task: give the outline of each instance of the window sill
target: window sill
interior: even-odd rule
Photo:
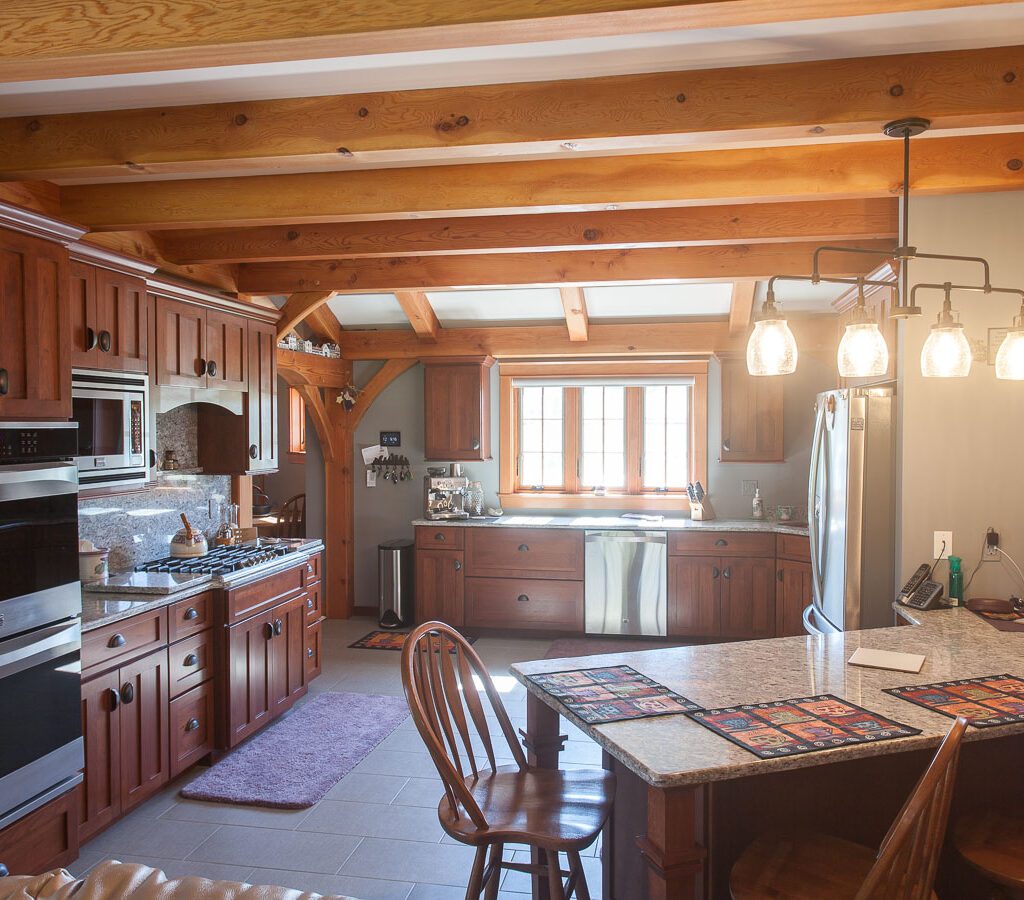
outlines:
[[[499,499],[503,509],[606,509],[633,511],[658,510],[672,510],[685,511],[690,509],[689,501],[685,494],[645,494],[641,495],[609,494],[602,496],[590,494],[569,494],[550,492],[519,492],[510,494],[500,494]]]
[[[295,464],[305,464],[307,456],[305,452],[287,451],[286,455],[289,462]]]

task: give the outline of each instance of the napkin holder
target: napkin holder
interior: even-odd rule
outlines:
[[[690,519],[696,521],[709,521],[716,518],[715,512],[709,498],[706,494],[701,501],[690,501]]]

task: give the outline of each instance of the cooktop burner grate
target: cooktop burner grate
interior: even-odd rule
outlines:
[[[216,547],[203,556],[190,558],[165,557],[137,565],[135,571],[148,572],[199,574],[225,574],[253,567],[279,558],[295,551],[295,548],[287,545],[270,545],[263,544]]]

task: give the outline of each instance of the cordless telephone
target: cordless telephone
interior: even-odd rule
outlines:
[[[921,565],[900,591],[898,599],[901,604],[920,610],[928,610],[939,606],[943,595],[943,588],[941,584],[929,578],[933,567],[926,563]]]

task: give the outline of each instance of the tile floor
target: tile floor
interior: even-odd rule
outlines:
[[[448,838],[438,824],[436,808],[443,789],[428,755],[410,719],[389,736],[313,808],[295,811],[188,801],[177,796],[189,773],[83,847],[79,860],[69,868],[78,875],[107,857],[157,866],[173,877],[192,875],[277,885],[368,900],[452,900],[463,897],[474,850]],[[351,649],[347,646],[376,626],[370,618],[325,622],[323,674],[310,686],[310,692],[339,691],[402,695],[397,652]],[[474,645],[495,679],[514,727],[525,727],[525,690],[507,673],[510,663],[543,657],[551,643],[547,640],[482,638]],[[600,765],[600,748],[564,721],[570,739],[562,756],[562,765]],[[530,876],[506,871],[501,887],[501,900],[524,900],[530,891]],[[601,897],[599,845],[593,846],[583,859],[594,900]],[[521,859],[527,855],[524,849],[509,848]]]

